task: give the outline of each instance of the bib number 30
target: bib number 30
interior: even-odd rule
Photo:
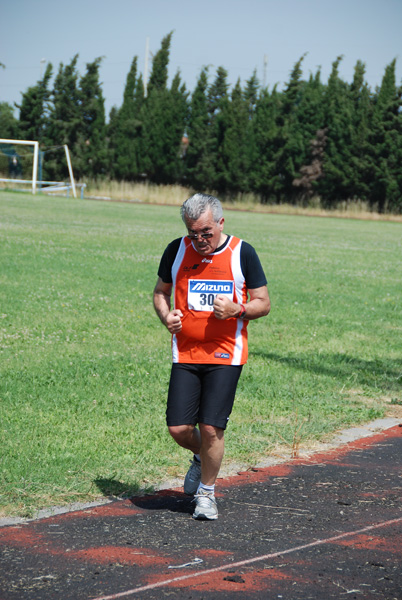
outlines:
[[[200,302],[201,306],[205,306],[207,305],[210,307],[212,307],[214,302],[215,296],[215,294],[209,293],[211,294],[201,293],[200,296]]]
[[[233,301],[234,289],[234,281],[198,280],[189,280],[188,293],[188,306],[190,310],[211,312],[213,309],[214,299],[219,294],[223,294]]]

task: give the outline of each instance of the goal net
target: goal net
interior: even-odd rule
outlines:
[[[13,187],[16,185],[29,185],[34,195],[38,189],[48,192],[54,191],[58,192],[71,189],[74,197],[77,197],[76,192],[76,188],[68,145],[57,147],[64,150],[65,158],[67,164],[70,182],[69,183],[58,181],[42,181],[42,165],[45,152],[39,149],[39,144],[37,141],[6,139],[0,138],[0,182]]]
[[[38,142],[33,141],[5,139],[0,139],[0,166],[1,182],[19,183],[30,184],[32,189],[32,193],[35,194],[37,187],[38,168],[39,146]]]

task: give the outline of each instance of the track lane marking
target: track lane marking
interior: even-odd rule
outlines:
[[[383,527],[390,526],[402,522],[402,517],[390,520],[365,527],[359,530],[347,532],[334,536],[284,550],[232,563],[231,563],[185,575],[167,579],[162,581],[135,588],[123,592],[95,598],[91,600],[115,600],[133,595],[137,593],[163,587],[173,583],[195,578],[225,570],[243,566],[289,554],[321,545],[328,544],[345,538],[354,536]]]

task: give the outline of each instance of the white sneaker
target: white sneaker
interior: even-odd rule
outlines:
[[[193,516],[194,519],[205,520],[216,520],[218,517],[218,510],[216,500],[213,492],[209,492],[201,488],[195,496],[196,507]]]
[[[199,484],[201,480],[201,462],[194,458],[191,462],[191,465],[185,477],[184,484],[184,493],[188,495],[194,495],[197,491]]]

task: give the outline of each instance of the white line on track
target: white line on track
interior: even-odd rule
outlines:
[[[358,530],[344,533],[328,538],[317,540],[310,543],[269,554],[263,555],[233,563],[229,563],[221,566],[185,575],[167,579],[162,581],[114,594],[95,598],[91,600],[115,600],[133,595],[137,593],[167,586],[173,583],[179,582],[218,572],[239,567],[289,554],[314,547],[334,542],[349,537],[355,536],[370,531],[402,522],[402,517],[399,518],[371,525]]]

